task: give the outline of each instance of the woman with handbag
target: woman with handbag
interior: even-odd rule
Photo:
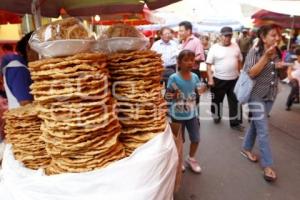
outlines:
[[[275,181],[277,177],[275,170],[272,168],[273,162],[269,141],[268,118],[267,116],[271,109],[277,94],[278,86],[277,88],[278,80],[276,68],[281,68],[280,64],[275,66],[275,63],[279,63],[280,59],[279,51],[277,47],[281,38],[280,37],[278,26],[272,25],[265,25],[260,28],[258,32],[259,40],[257,46],[250,50],[245,60],[244,69],[253,80],[255,80],[255,84],[252,89],[249,101],[249,109],[252,116],[250,126],[246,131],[242,148],[241,154],[249,160],[253,162],[257,162],[258,158],[252,151],[257,136],[258,140],[261,157],[261,165],[263,169],[263,176],[266,181]]]

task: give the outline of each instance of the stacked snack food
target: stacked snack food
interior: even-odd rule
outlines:
[[[32,92],[34,99],[40,106],[40,112],[39,116],[43,121],[41,128],[43,132],[41,138],[46,144],[46,149],[52,159],[51,163],[46,169],[46,173],[50,175],[66,172],[81,172],[88,171],[106,166],[110,163],[124,157],[125,153],[123,145],[119,142],[118,137],[121,131],[121,128],[115,112],[115,103],[111,96],[108,79],[108,70],[106,66],[107,55],[100,53],[79,53],[73,56],[57,58],[51,58],[29,63],[29,68],[33,82],[31,86]],[[61,35],[69,35],[69,31],[61,33],[50,35],[61,38]],[[60,22],[60,27],[63,25],[70,25],[70,23]],[[56,27],[53,24],[47,27]],[[42,29],[43,34],[47,31]],[[71,24],[74,29],[75,25]],[[73,31],[72,35],[76,35]],[[79,29],[80,34],[82,29]]]
[[[106,166],[110,162],[120,159],[124,157],[124,147],[118,142],[118,137],[120,133],[120,126],[117,117],[114,112],[114,102],[108,89],[109,85],[106,66],[106,55],[99,53],[84,53],[69,57],[46,59],[30,63],[29,68],[34,82],[31,87],[35,100],[41,107],[39,116],[43,119],[42,128],[43,133],[42,138],[46,143],[46,148],[52,159],[51,165],[46,170],[47,174],[53,174],[65,172],[77,172],[88,171]]]
[[[42,133],[40,128],[42,121],[38,118],[38,114],[36,105],[32,104],[27,105],[7,111],[4,115],[4,119],[6,120],[5,129],[6,135],[6,139],[8,143],[12,144],[12,148],[15,158],[23,163],[27,168],[33,169],[44,168],[48,166],[51,160],[50,156],[46,153],[45,144],[40,138]]]
[[[158,134],[164,131],[166,124],[166,105],[161,93],[162,89],[160,84],[161,74],[163,70],[162,62],[159,54],[149,50],[142,50],[128,53],[114,53],[109,56],[108,66],[113,84],[112,91],[113,91],[113,95],[117,101],[118,114],[122,127],[121,140],[125,147],[127,155],[130,155],[135,149],[148,141]]]
[[[36,143],[43,146],[45,153],[49,154],[50,158],[44,170],[46,175],[57,175],[48,177],[39,170],[31,171],[19,165],[8,147],[5,153],[3,168],[3,181],[0,185],[0,197],[18,197],[14,194],[21,194],[28,199],[88,199],[92,200],[99,199],[171,199],[175,176],[175,166],[177,162],[176,152],[170,128],[165,128],[165,105],[160,93],[161,88],[159,82],[162,69],[160,56],[150,51],[135,52],[127,54],[115,54],[111,56],[111,70],[115,69],[113,80],[121,80],[116,90],[118,95],[124,95],[127,100],[119,101],[119,116],[123,123],[123,130],[122,143],[120,139],[122,128],[115,110],[117,106],[117,102],[111,91],[112,87],[109,70],[107,66],[108,58],[106,54],[93,52],[101,50],[100,46],[109,47],[114,46],[117,50],[120,45],[114,45],[116,41],[122,43],[122,39],[109,38],[105,44],[101,41],[95,41],[97,48],[89,41],[78,38],[72,40],[69,31],[64,31],[73,24],[61,21],[47,26],[55,28],[41,29],[44,34],[50,34],[52,39],[42,34],[41,39],[32,38],[32,44],[43,58],[49,58],[29,63],[29,68],[33,82],[31,86],[34,101],[38,106],[38,117],[42,120],[40,138]],[[137,147],[145,143],[156,135],[156,138],[142,148],[129,158],[121,159],[126,156],[125,145],[127,146],[127,156]],[[129,40],[128,50],[140,49],[145,44],[145,40],[140,40],[132,47],[132,43],[136,38]],[[30,128],[35,121],[26,124],[26,128]],[[109,53],[115,49],[103,48]],[[116,162],[106,168],[101,169],[113,162]],[[162,168],[166,176],[161,176]],[[141,63],[136,66],[134,61]],[[86,48],[81,48],[83,42]],[[116,66],[120,64],[128,67]],[[69,172],[77,174],[64,174]],[[19,124],[24,119],[19,119]],[[37,149],[32,144],[33,150]],[[138,109],[132,109],[133,105]],[[116,35],[112,31],[111,35]],[[59,29],[63,26],[64,30]],[[35,34],[39,34],[38,30]]]

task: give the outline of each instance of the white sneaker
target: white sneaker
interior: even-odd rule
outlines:
[[[196,159],[194,158],[189,157],[186,161],[189,167],[190,167],[193,172],[197,173],[201,173],[202,170]]]

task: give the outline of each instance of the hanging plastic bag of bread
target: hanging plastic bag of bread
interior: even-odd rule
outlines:
[[[71,17],[62,20],[58,20],[43,26],[38,29],[33,33],[29,43],[32,49],[33,49],[37,52],[44,57],[59,57],[73,55],[79,53],[87,52],[91,52],[95,43],[95,39],[86,27],[81,23],[79,19]]]
[[[140,50],[146,49],[147,46],[149,42],[148,38],[147,38],[138,30],[133,26],[128,25],[124,24],[117,24],[111,26],[103,32],[100,36],[98,40],[98,50],[103,50],[108,52],[109,53],[118,52],[122,52]]]

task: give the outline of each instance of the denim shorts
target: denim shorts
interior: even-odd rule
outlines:
[[[181,123],[182,125],[183,140],[185,140],[184,133],[186,128],[188,132],[190,140],[193,143],[199,143],[200,141],[200,122],[197,116],[193,118],[188,120],[177,120],[173,118],[172,117],[172,122],[177,123]]]

